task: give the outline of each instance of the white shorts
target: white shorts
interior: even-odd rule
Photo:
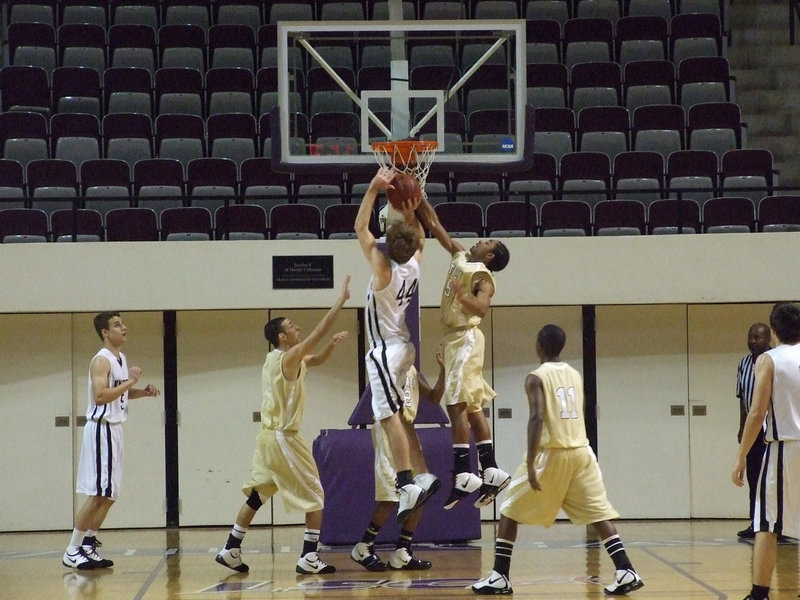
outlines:
[[[800,441],[768,442],[765,452],[756,492],[753,527],[755,531],[769,532],[792,537],[800,537]]]
[[[399,342],[370,349],[366,355],[366,363],[372,394],[372,407],[374,419],[379,421],[390,417],[398,411],[404,402],[403,388],[405,383],[408,370],[414,363],[416,348],[409,342]]]
[[[85,426],[78,470],[76,491],[81,494],[106,497],[116,501],[119,496],[122,475],[123,455],[123,428],[121,424],[98,423],[94,421],[88,420]]]

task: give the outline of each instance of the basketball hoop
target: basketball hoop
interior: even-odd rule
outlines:
[[[375,157],[379,165],[389,168],[394,168],[414,176],[419,181],[420,187],[424,193],[425,182],[438,145],[436,141],[426,141],[410,139],[409,140],[372,142],[371,146]]]

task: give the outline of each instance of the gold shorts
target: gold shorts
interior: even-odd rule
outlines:
[[[444,405],[452,405],[466,403],[468,413],[481,411],[489,402],[495,398],[496,393],[483,377],[484,345],[484,334],[476,326],[468,329],[450,332],[445,335],[442,341],[442,348],[446,375],[444,395]]]
[[[324,503],[324,494],[320,481],[318,470],[309,446],[299,433],[268,430],[264,429],[259,434],[252,461],[251,478],[242,488],[245,495],[249,496],[253,490],[257,490],[263,502],[280,490],[286,510],[305,513],[322,510]]]
[[[542,491],[536,491],[529,484],[526,460],[517,468],[500,509],[500,513],[520,523],[550,527],[562,508],[573,524],[582,525],[618,518],[618,514],[609,502],[597,460],[591,446],[576,448],[544,448],[536,457],[535,466]]]

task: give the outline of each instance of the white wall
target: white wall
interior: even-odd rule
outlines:
[[[352,274],[354,294],[347,307],[363,306],[368,273],[356,241],[313,241],[224,241],[181,243],[145,242],[90,244],[7,244],[0,248],[1,312],[73,312],[98,311],[114,305],[121,310],[146,310],[251,309],[281,306],[316,308],[330,306],[335,290],[272,290],[272,255],[333,255],[336,290],[345,274]],[[575,238],[510,238],[505,240],[511,252],[511,263],[499,276],[495,305],[655,304],[676,303],[761,302],[794,297],[800,266],[794,258],[800,253],[800,236],[792,233]],[[437,306],[449,256],[431,239],[426,246],[422,269],[421,306]]]

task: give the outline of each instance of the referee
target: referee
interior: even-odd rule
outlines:
[[[751,404],[755,384],[754,367],[756,360],[761,354],[770,349],[771,333],[770,327],[764,323],[754,323],[748,330],[748,348],[750,352],[741,359],[738,366],[737,375],[736,395],[739,399],[740,419],[737,440],[740,444],[744,426]],[[762,430],[754,442],[746,457],[747,480],[749,489],[749,512],[750,522],[747,528],[736,533],[739,539],[755,539],[755,534],[753,528],[754,508],[757,484],[765,448],[764,432],[762,426]]]

